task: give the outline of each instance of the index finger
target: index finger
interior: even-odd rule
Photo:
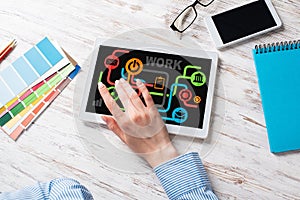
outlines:
[[[111,113],[116,119],[120,119],[124,114],[122,110],[121,110],[119,106],[116,102],[112,97],[109,92],[106,86],[101,82],[99,82],[98,85],[98,89],[105,103],[105,104]]]

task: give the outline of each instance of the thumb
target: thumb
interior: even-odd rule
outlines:
[[[119,126],[113,117],[105,116],[100,117],[106,122],[106,124],[110,130],[116,134],[124,143],[126,143],[125,140],[124,133]]]

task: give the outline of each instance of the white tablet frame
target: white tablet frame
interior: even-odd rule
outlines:
[[[220,49],[237,43],[248,39],[254,37],[268,32],[279,28],[282,26],[282,22],[277,13],[271,1],[272,0],[264,0],[270,11],[274,20],[277,25],[275,26],[256,33],[241,38],[228,43],[224,44],[221,38],[213,20],[212,17],[216,15],[221,14],[225,12],[229,11],[233,9],[238,8],[244,5],[258,1],[259,0],[253,0],[251,1],[246,3],[242,5],[240,5],[229,10],[218,13],[214,15],[209,16],[204,18],[205,21],[211,37],[214,42],[217,49]]]
[[[206,102],[205,111],[203,122],[203,129],[182,126],[178,125],[166,124],[169,133],[205,139],[207,137],[210,123],[211,110],[212,106],[214,91],[216,74],[218,59],[218,54],[215,52],[210,52],[198,50],[172,47],[141,43],[117,40],[112,40],[110,39],[106,40],[98,38],[96,41],[94,50],[90,65],[89,73],[86,82],[83,99],[80,110],[79,117],[81,120],[100,123],[105,124],[105,122],[99,117],[103,114],[90,113],[85,111],[87,106],[88,98],[92,82],[93,75],[95,68],[99,49],[100,45],[140,50],[175,54],[185,56],[197,57],[202,58],[211,59],[211,66],[209,83]]]

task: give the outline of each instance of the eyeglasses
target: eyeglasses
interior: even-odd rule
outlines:
[[[177,17],[171,25],[170,27],[173,31],[177,31],[181,33],[183,33],[186,29],[190,27],[197,17],[197,12],[195,8],[196,5],[199,4],[204,7],[206,7],[210,5],[215,0],[196,0],[194,3],[184,9]]]

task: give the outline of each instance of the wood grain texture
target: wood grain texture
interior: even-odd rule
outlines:
[[[210,137],[206,140],[194,140],[188,149],[179,149],[183,152],[188,151],[199,151],[207,169],[214,190],[220,199],[300,199],[300,161],[300,152],[294,152],[276,155],[270,153],[256,74],[251,52],[255,44],[266,43],[277,41],[299,39],[300,27],[300,2],[296,0],[272,0],[284,24],[282,29],[255,38],[218,52],[219,62]],[[183,8],[193,2],[188,0],[166,0],[162,1],[138,0],[71,0],[53,0],[43,1],[26,0],[20,1],[12,0],[8,1],[0,0],[0,41],[15,37],[18,41],[18,46],[0,66],[2,69],[5,64],[11,62],[46,35],[58,41],[83,67],[82,77],[88,70],[88,59],[93,48],[93,44],[97,37],[109,38],[118,36],[130,40],[138,40],[142,38],[152,43],[216,51],[210,38],[202,17],[211,14],[223,11],[247,0],[217,0],[207,9],[197,5],[198,18],[181,40],[168,28],[172,21]],[[1,143],[0,148],[0,191],[9,191],[33,184],[37,181],[46,181],[57,177],[66,176],[77,179],[89,188],[96,199],[166,199],[167,197],[154,174],[144,165],[145,173],[126,173],[108,166],[90,152],[78,130],[76,118],[76,93],[78,82],[73,81],[68,87],[16,143],[4,134],[0,134]],[[104,128],[90,123],[89,129],[99,131],[99,137],[103,137],[102,133],[118,142],[114,136]],[[137,159],[130,162],[142,162]],[[133,37],[137,33],[140,37]]]

